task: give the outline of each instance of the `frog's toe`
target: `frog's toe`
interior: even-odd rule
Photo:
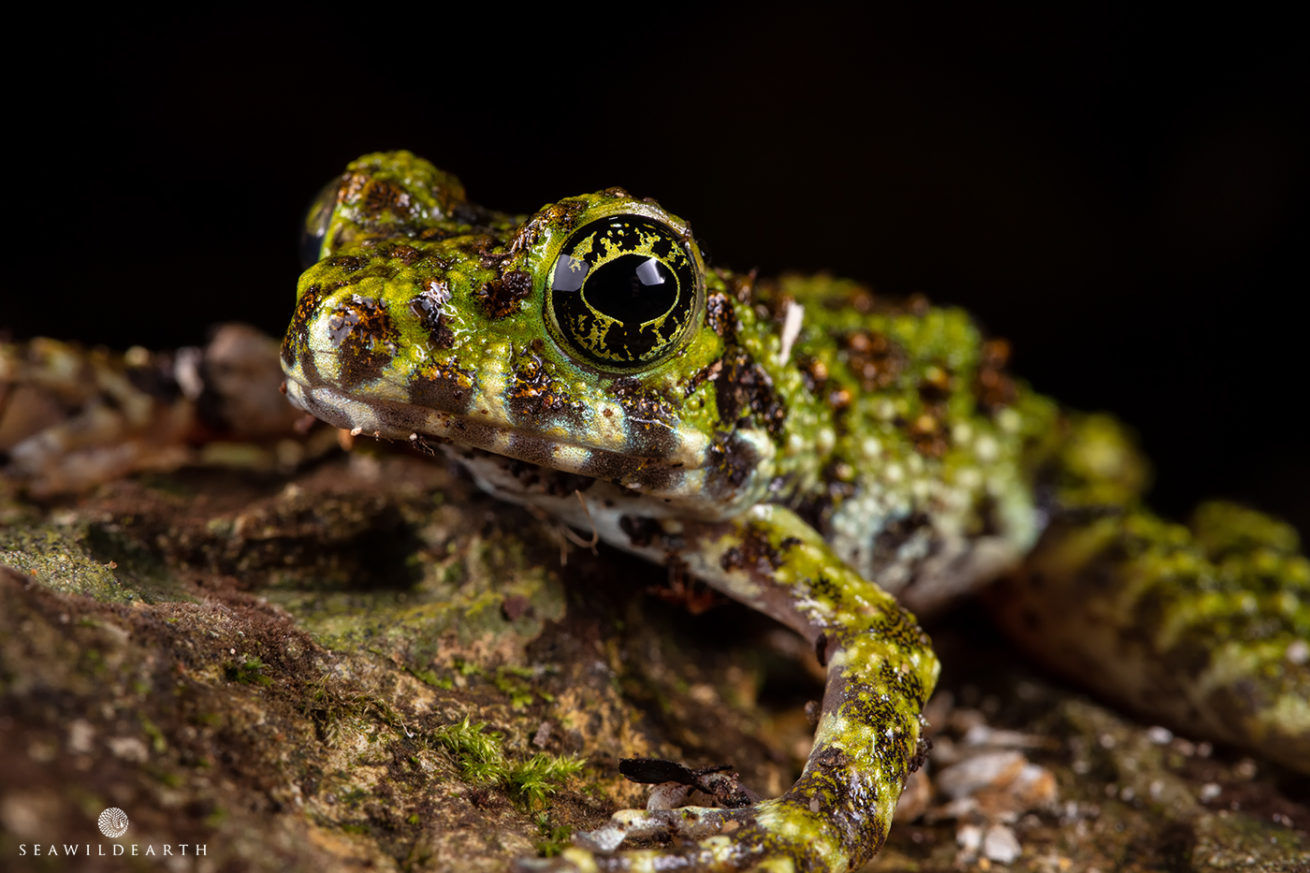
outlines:
[[[653,870],[693,873],[799,873],[803,871],[830,869],[813,842],[765,826],[771,804],[765,803],[742,809],[724,809],[697,807],[654,811],[624,810],[616,813],[605,827],[576,835],[575,845],[553,859],[520,859],[514,867],[515,873],[622,873]],[[619,850],[628,840],[671,840],[674,844],[660,848]]]

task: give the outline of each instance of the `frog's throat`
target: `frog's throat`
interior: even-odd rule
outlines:
[[[563,472],[606,481],[652,497],[693,505],[709,501],[731,515],[733,508],[759,502],[776,447],[764,434],[749,430],[737,432],[733,451],[750,459],[748,464],[717,459],[709,441],[696,432],[681,432],[676,449],[663,457],[653,457],[633,451],[616,451],[545,433],[517,428],[491,420],[382,399],[364,399],[328,385],[311,386],[288,377],[285,392],[293,405],[336,427],[377,438],[417,442],[430,437]]]

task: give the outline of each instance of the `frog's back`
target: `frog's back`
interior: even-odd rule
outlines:
[[[1253,748],[1305,772],[1310,762],[1310,568],[1291,527],[1252,511],[1219,503],[1204,504],[1187,527],[1160,519],[1142,503],[1149,469],[1124,428],[1110,417],[1066,411],[1006,373],[1007,343],[986,338],[966,313],[917,299],[886,301],[854,282],[821,277],[792,277],[756,285],[743,309],[741,342],[776,380],[789,404],[785,433],[778,441],[773,500],[788,505],[815,527],[851,567],[920,613],[935,611],[998,576],[1007,582],[988,593],[993,612],[1013,637],[1047,665],[1146,715],[1193,732]]]
[[[892,592],[917,611],[931,610],[1017,564],[1040,535],[1042,514],[1036,498],[1041,459],[1051,453],[1051,435],[1060,415],[1057,406],[1007,373],[1008,343],[987,337],[963,310],[934,306],[919,296],[903,300],[880,297],[858,283],[824,276],[793,276],[754,285],[739,303],[743,347],[769,371],[787,405],[785,431],[777,438],[778,480],[771,492],[806,518],[860,574]]]

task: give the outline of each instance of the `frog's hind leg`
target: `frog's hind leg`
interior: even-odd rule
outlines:
[[[1204,503],[1187,526],[1166,522],[1139,505],[1135,489],[1116,485],[1114,471],[1127,468],[1114,458],[1131,458],[1131,448],[1115,426],[1101,416],[1074,419],[1072,437],[1057,456],[1052,521],[1020,573],[991,591],[994,611],[1011,636],[1055,669],[1146,716],[1192,734],[1242,746],[1303,773],[1310,773],[1310,561],[1301,553],[1292,527],[1254,511],[1223,503]]]
[[[579,844],[553,859],[518,862],[522,870],[843,871],[857,867],[879,851],[907,776],[922,761],[921,710],[934,686],[939,668],[928,640],[911,615],[875,585],[863,579],[838,558],[812,528],[786,508],[764,506],[732,521],[707,523],[644,520],[632,527],[630,548],[657,560],[676,554],[695,575],[738,600],[761,610],[805,635],[827,661],[829,673],[814,746],[800,779],[784,796],[736,809],[689,808],[661,811],[626,811],[616,814],[610,826],[580,837]],[[678,841],[664,848],[617,850],[626,839],[672,836]]]

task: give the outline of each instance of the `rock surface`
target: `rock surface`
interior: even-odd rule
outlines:
[[[804,646],[768,621],[621,554],[577,547],[552,523],[487,498],[438,462],[367,449],[327,458],[293,473],[200,466],[109,481],[86,495],[33,500],[5,482],[0,504],[0,866],[17,870],[321,870],[502,871],[512,857],[556,850],[571,831],[599,826],[616,807],[644,805],[647,789],[618,776],[620,757],[662,757],[696,767],[729,764],[757,791],[777,792],[790,782],[808,747],[805,702],[821,693],[818,668]],[[1145,727],[1049,682],[962,613],[934,630],[948,670],[930,717],[939,728],[937,769],[957,761],[970,744],[988,754],[964,803],[923,787],[872,870],[1304,870],[1310,847],[1307,783],[1266,765]],[[116,840],[100,835],[96,817],[112,806],[128,814],[129,830]]]

